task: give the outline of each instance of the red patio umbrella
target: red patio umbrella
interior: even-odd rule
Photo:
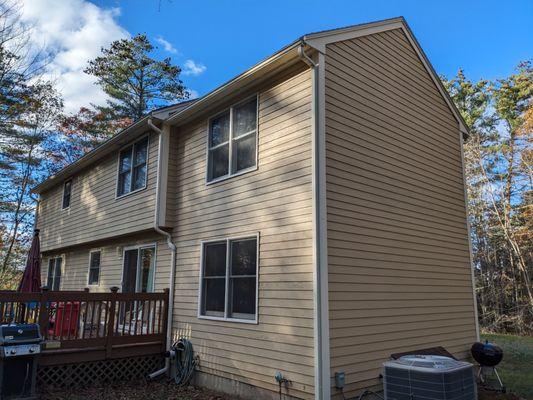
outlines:
[[[34,235],[29,253],[27,258],[26,265],[23,276],[18,288],[19,292],[41,292],[41,272],[40,249],[39,229],[35,229]]]

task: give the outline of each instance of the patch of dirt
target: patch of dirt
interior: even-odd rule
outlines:
[[[178,388],[173,382],[165,381],[155,381],[150,382],[142,381],[105,385],[81,389],[59,389],[48,387],[42,391],[40,399],[43,400],[230,400],[230,398],[215,392],[204,389],[191,386],[183,388]]]

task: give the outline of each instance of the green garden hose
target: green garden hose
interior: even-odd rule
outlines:
[[[198,364],[198,360],[194,357],[193,344],[187,339],[181,338],[172,345],[171,350],[175,352],[175,359],[174,382],[180,387],[186,386],[191,379]]]

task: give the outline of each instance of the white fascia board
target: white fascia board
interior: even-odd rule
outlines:
[[[306,35],[302,38],[306,43],[320,52],[324,54],[326,53],[326,45],[333,43],[343,41],[395,29],[399,29],[403,27],[403,24],[399,18],[398,20],[391,20],[380,22],[354,26],[349,28],[339,29]]]

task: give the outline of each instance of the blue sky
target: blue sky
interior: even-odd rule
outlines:
[[[438,72],[451,76],[462,66],[470,78],[494,78],[508,75],[520,60],[533,57],[533,1],[396,1],[392,0],[348,1],[291,0],[277,1],[217,1],[137,0],[110,1],[98,0],[97,5],[121,7],[121,14],[117,21],[131,33],[144,32],[153,37],[160,36],[172,44],[179,53],[171,56],[181,64],[186,59],[195,60],[206,67],[205,72],[197,76],[183,77],[188,85],[202,95],[236,75],[305,33],[403,15]]]
[[[83,72],[89,60],[99,55],[101,46],[107,47],[112,41],[142,32],[159,46],[158,57],[170,56],[174,62],[183,67],[182,80],[195,94],[203,95],[306,33],[399,16],[405,17],[438,73],[453,76],[461,66],[471,79],[503,77],[511,73],[520,60],[533,58],[533,0],[438,1],[356,0],[282,0],[257,1],[231,0],[21,0],[23,5],[23,19],[32,25],[36,45],[47,49],[54,57],[47,68],[64,98],[66,111],[73,112],[91,103],[104,104],[106,96],[94,83],[94,79]]]

